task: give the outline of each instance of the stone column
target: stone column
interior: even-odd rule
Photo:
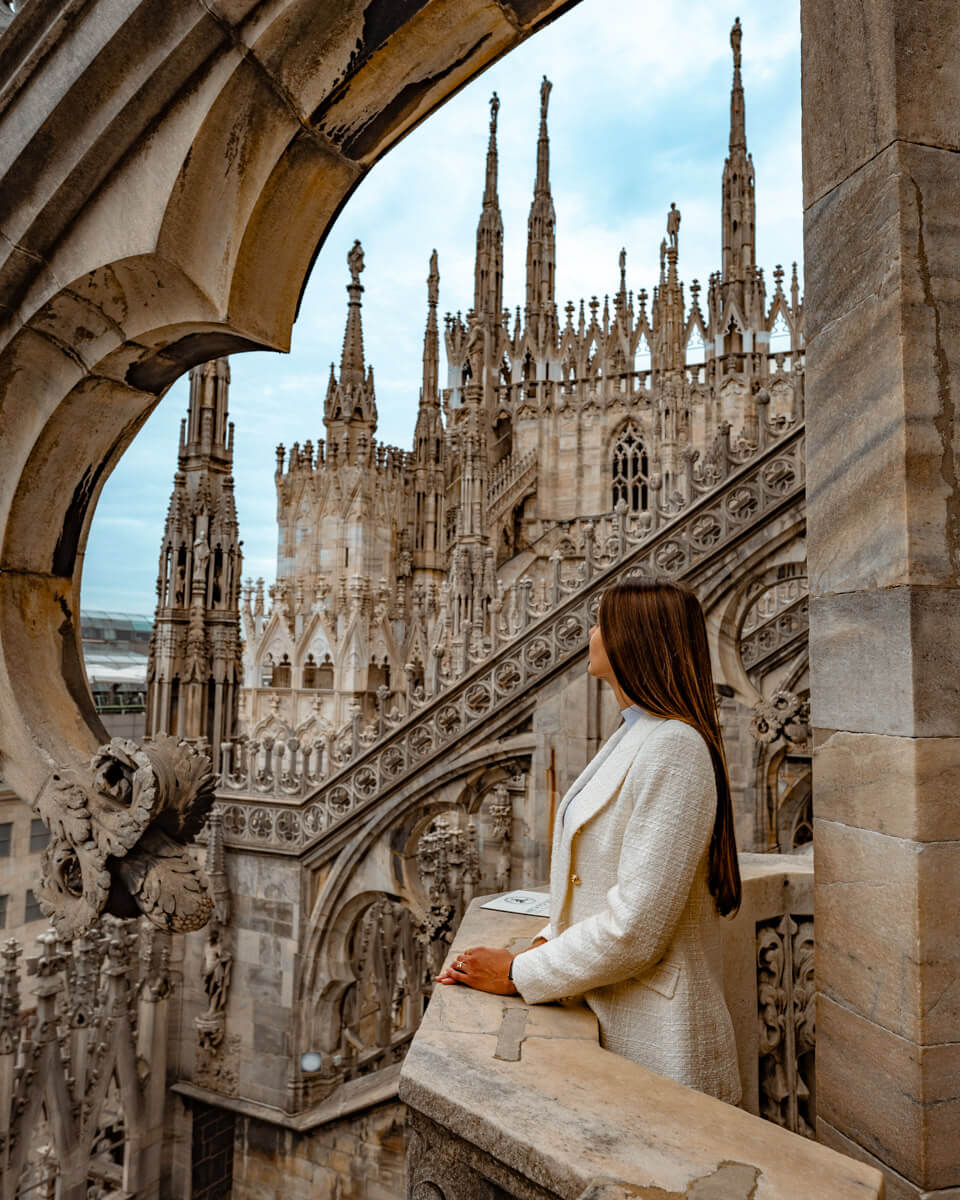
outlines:
[[[960,393],[960,9],[955,0],[802,0],[810,642],[814,727],[818,1134],[822,1141],[883,1168],[890,1198],[960,1195],[960,1134],[960,501],[955,422]]]

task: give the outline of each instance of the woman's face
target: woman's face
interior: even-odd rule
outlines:
[[[613,674],[603,642],[599,624],[594,624],[589,632],[589,645],[588,674],[603,679],[613,681]]]

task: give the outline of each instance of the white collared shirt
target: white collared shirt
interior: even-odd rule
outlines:
[[[593,777],[593,771],[582,782],[579,790],[567,803],[563,810],[561,823],[564,830],[573,821],[577,814],[575,809],[581,804],[588,784]],[[638,705],[634,704],[621,711],[624,721],[628,729],[634,725],[639,718],[645,714],[645,710]],[[602,760],[601,755],[596,755],[593,762],[598,765]]]

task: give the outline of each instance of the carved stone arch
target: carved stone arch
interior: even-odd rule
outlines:
[[[465,753],[454,762],[448,763],[440,774],[427,773],[422,778],[411,780],[409,785],[392,797],[387,797],[356,830],[349,841],[335,850],[322,848],[305,856],[304,865],[307,870],[330,860],[330,868],[310,912],[304,944],[305,967],[301,981],[301,997],[305,994],[303,990],[311,985],[316,948],[322,939],[324,925],[338,908],[349,888],[350,882],[370,848],[385,832],[401,823],[409,812],[417,810],[435,791],[471,774],[481,774],[496,764],[516,760],[519,753],[528,754],[532,752],[527,740],[521,738],[522,748],[509,739],[492,744],[484,744]]]
[[[808,774],[797,782],[779,806],[777,814],[777,841],[781,852],[791,852],[812,843],[812,776]],[[809,830],[804,829],[801,835],[800,828],[809,822],[811,826]]]
[[[284,740],[294,736],[294,729],[276,714],[272,712],[255,724],[251,736],[253,740],[262,741],[264,737],[271,737]]]
[[[360,916],[383,895],[399,901],[402,897],[380,890],[366,890],[353,895],[343,903],[323,930],[323,937],[312,951],[311,978],[323,981],[318,994],[301,994],[300,1010],[307,1014],[302,1033],[305,1040],[303,1049],[317,1049],[328,1053],[334,1049],[339,1039],[339,1004],[352,981],[347,951],[349,941]]]
[[[812,785],[809,743],[794,744],[784,734],[768,742],[757,741],[754,746],[753,769],[756,804],[756,835],[764,849],[788,852],[795,848],[790,841],[791,833],[805,806],[811,811]],[[780,800],[781,773],[787,765],[793,777],[786,795]],[[793,694],[809,706],[809,689]]]
[[[105,737],[83,675],[78,614],[83,550],[95,505],[110,472],[166,389],[194,364],[249,349],[286,349],[304,282],[327,228],[374,161],[463,84],[568,6],[568,0],[534,0],[521,11],[465,0],[451,21],[444,5],[387,6],[372,24],[361,0],[348,0],[332,9],[309,0],[280,0],[257,22],[244,2],[215,13],[203,6],[169,6],[160,22],[152,2],[133,0],[119,24],[104,18],[102,6],[53,1],[23,8],[9,50],[6,119],[25,133],[4,177],[11,236],[0,250],[7,286],[0,349],[5,460],[0,490],[0,743],[6,781],[25,797],[35,797],[50,779],[52,762],[78,772],[88,790],[91,757]],[[45,48],[44,71],[28,69],[38,44]],[[78,104],[92,116],[80,129],[74,120]]]
[[[798,550],[802,553],[805,517],[772,535],[767,543],[739,563],[736,577],[724,570],[717,585],[701,587],[700,596],[705,615],[713,661],[719,665],[719,677],[733,689],[735,697],[750,709],[762,700],[762,695],[749,677],[740,658],[738,642],[740,628],[748,598],[776,580],[779,572],[786,567],[806,574],[805,559],[796,558]]]
[[[616,510],[621,500],[626,504],[627,512],[646,512],[649,505],[649,489],[650,457],[647,447],[647,440],[641,423],[631,416],[619,422],[608,440],[604,462],[608,475],[608,485],[612,499],[611,508]]]

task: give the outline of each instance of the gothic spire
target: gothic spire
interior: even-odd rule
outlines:
[[[189,376],[189,402],[187,418],[181,424],[179,463],[181,470],[216,470],[229,473],[232,466],[232,426],[228,421],[228,394],[230,378],[229,364],[227,358],[218,358],[191,369]]]
[[[347,259],[351,280],[346,289],[349,297],[341,360],[339,381],[335,377],[332,369],[328,385],[324,416],[331,440],[339,442],[337,435],[351,429],[358,434],[365,434],[367,446],[377,426],[377,418],[372,369],[365,368],[361,311],[361,297],[364,290],[358,279],[364,268],[364,257],[361,243],[357,239],[348,254]],[[348,456],[356,449],[362,451],[360,444],[350,441],[340,444],[341,451]]]
[[[482,211],[477,231],[474,310],[478,319],[486,319],[494,323],[500,321],[502,306],[503,258],[503,227],[497,191],[498,159],[496,134],[500,101],[495,91],[490,101],[491,113]]]
[[[544,75],[540,90],[540,124],[537,148],[537,159],[534,195],[528,220],[528,235],[526,277],[526,314],[528,322],[540,314],[551,315],[555,313],[555,299],[554,294],[556,255],[555,236],[556,215],[551,193],[549,173],[549,140],[547,124],[547,111],[552,84]]]
[[[349,298],[341,361],[340,378],[341,385],[362,383],[365,375],[361,303],[361,297],[364,290],[358,279],[364,268],[364,257],[360,240],[355,240],[347,258],[351,281],[347,286]]]
[[[747,150],[745,126],[745,104],[741,73],[741,53],[742,29],[738,17],[731,31],[731,45],[733,53],[733,80],[730,105],[730,129],[729,152],[724,167],[722,190],[722,282],[745,281],[752,277],[755,266],[755,199],[753,162]]]
[[[147,735],[167,732],[190,738],[207,737],[216,767],[222,742],[233,736],[240,679],[238,622],[242,561],[232,475],[233,427],[228,420],[229,363],[222,357],[191,369],[188,414],[181,426],[178,463],[160,551],[155,622],[150,644],[147,707]]]
[[[739,17],[737,17],[731,31],[730,39],[733,52],[733,79],[731,95],[731,111],[729,149],[731,154],[736,151],[746,152],[745,114],[745,102],[741,76],[741,53],[742,31]]]
[[[435,405],[438,397],[439,363],[439,338],[437,312],[439,287],[439,277],[437,252],[435,248],[431,254],[427,281],[428,293],[428,311],[423,350],[423,367],[421,405]]]

